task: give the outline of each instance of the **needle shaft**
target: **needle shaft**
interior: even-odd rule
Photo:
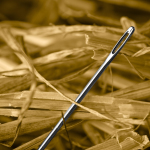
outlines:
[[[82,91],[75,100],[79,104],[86,95],[98,79],[107,67],[119,52],[123,47],[125,44],[129,39],[133,33],[135,29],[131,26],[123,35],[119,41],[117,43],[108,56],[104,62],[95,74],[87,84]],[[56,134],[60,129],[63,125],[64,124],[63,122],[63,118],[60,119],[60,120],[53,129],[41,145],[38,149],[39,150],[44,150],[46,147],[54,137]],[[71,104],[71,105],[64,115],[64,120],[67,121],[67,120],[71,115],[77,107],[77,105],[73,104]],[[123,44],[118,48],[118,47],[123,40],[124,40]],[[126,35],[127,37],[125,40]]]

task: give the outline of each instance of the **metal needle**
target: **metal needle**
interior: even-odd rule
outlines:
[[[129,39],[133,33],[135,29],[132,25],[123,35],[114,47],[104,62],[95,74],[87,84],[85,87],[75,100],[79,104],[86,95],[98,79],[107,67],[119,52],[123,47],[125,44]],[[60,120],[43,142],[38,149],[39,150],[44,150],[46,147],[50,142],[59,130],[63,125],[63,118],[60,119]],[[72,104],[69,109],[68,109],[64,115],[64,120],[67,121],[67,120],[77,107],[77,105],[73,104]],[[121,43],[123,41],[124,39],[124,41],[120,47],[118,49],[118,47]],[[126,36],[126,40],[125,38]]]

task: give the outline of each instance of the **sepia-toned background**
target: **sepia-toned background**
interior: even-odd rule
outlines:
[[[135,26],[135,31],[131,38],[105,71],[92,88],[75,111],[50,143],[45,150],[121,150],[150,149],[150,119],[149,115],[150,109],[150,0],[12,0],[1,0],[0,3],[0,150],[10,147],[15,150],[36,150],[44,140],[75,99],[95,73],[107,57],[110,52],[126,30],[131,26]]]

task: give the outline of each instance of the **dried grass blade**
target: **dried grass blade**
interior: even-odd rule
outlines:
[[[55,84],[67,82],[73,80],[77,77],[83,74],[89,69],[93,67],[96,63],[97,62],[95,62],[91,63],[91,64],[76,72],[71,74],[68,76],[58,80],[50,81],[50,83],[54,84],[55,86]]]
[[[142,10],[149,12],[150,12],[149,8],[150,6],[150,4],[145,1],[128,1],[130,2],[122,1],[110,1],[100,0],[106,3],[110,3],[115,5],[124,6],[129,7],[127,8],[132,8]]]
[[[44,134],[26,143],[14,149],[15,150],[22,150],[22,149],[26,150],[30,150],[34,148],[37,149],[44,139],[48,136],[49,132],[48,132]],[[78,121],[78,122],[72,125],[72,122],[69,126],[69,123],[67,126],[68,130],[72,129],[72,128],[81,123],[82,123],[82,121]],[[63,127],[62,127],[58,132],[58,134],[66,131],[65,130]]]
[[[121,98],[117,98],[102,96],[87,96],[81,104],[85,107],[98,111],[98,112],[110,117],[110,114],[116,118],[124,118],[126,115],[126,118],[137,118],[141,119],[142,118],[148,113],[150,106],[148,102],[142,102],[130,99]],[[70,103],[58,94],[53,92],[49,93],[43,92],[36,92],[34,96],[34,100],[31,106],[29,107],[37,110],[29,110],[25,113],[25,117],[34,117],[32,116],[39,117],[48,117],[52,116],[51,113],[55,116],[60,116],[60,111],[62,110],[63,111],[67,110],[70,105]],[[17,116],[20,110],[16,109],[12,109],[12,108],[21,107],[25,96],[28,95],[28,92],[23,92],[21,97],[19,93],[15,95],[8,94],[8,96],[4,95],[1,96],[4,96],[0,98],[0,111],[2,115],[6,115]],[[96,118],[92,113],[91,115],[83,109],[79,108],[77,108],[76,113],[75,112],[71,118],[78,119],[89,119],[91,116],[91,119],[104,119],[102,118]],[[73,99],[78,95],[76,94],[68,94],[66,95],[70,97]],[[12,100],[11,95],[14,96]],[[61,101],[61,106],[60,104]],[[38,109],[43,109],[41,110]]]
[[[8,28],[4,28],[2,26],[0,32],[3,38],[8,45],[13,49],[15,54],[19,57],[22,62],[27,65],[29,69],[32,74],[31,78],[32,83],[30,89],[30,93],[27,98],[26,96],[26,101],[24,103],[19,116],[18,119],[18,123],[16,131],[15,137],[12,143],[13,144],[17,137],[19,133],[23,118],[26,111],[28,109],[32,102],[32,97],[34,94],[36,86],[36,81],[34,71],[34,66],[32,65],[32,61],[29,59],[25,53],[24,48],[24,46],[19,43],[13,36],[9,30]]]
[[[10,93],[23,90],[29,87],[31,83],[31,74],[27,73],[29,74],[23,75],[25,76],[11,77],[1,77],[0,80],[1,83],[0,88],[0,93]]]
[[[144,145],[147,145],[145,144],[149,142],[148,137],[144,136],[141,136],[136,133],[137,132],[129,131],[124,131],[124,134],[120,134],[119,132],[118,137],[119,138],[115,139],[113,138],[102,143],[89,148],[86,150],[96,150],[100,149],[105,150],[111,149],[112,150],[122,150],[129,149],[127,150],[143,149]]]
[[[132,57],[138,57],[145,54],[150,53],[150,47],[144,47],[144,48],[135,53]]]
[[[134,85],[126,88],[125,89],[121,89],[116,91],[112,93],[105,94],[105,96],[121,97],[124,98],[139,100],[145,100],[149,98],[150,96],[150,91],[149,93],[150,89],[150,80],[146,81],[145,81]]]
[[[36,65],[42,65],[50,63],[58,62],[63,60],[64,61],[74,59],[76,59],[80,57],[85,55],[84,51],[81,49],[75,49],[71,50],[64,50],[57,52],[52,53],[42,57],[39,57],[33,60],[33,63]]]
[[[104,140],[104,138],[103,138],[101,133],[95,128],[90,124],[90,121],[87,121],[82,124],[83,129],[93,144],[96,145],[103,142]]]
[[[130,19],[127,17],[121,17],[120,21],[124,31],[126,31],[130,26],[134,26],[135,30],[134,33],[138,33],[138,29],[135,21]]]
[[[111,150],[109,149],[114,150],[122,150],[119,145],[117,141],[115,139],[111,139],[109,140],[104,142],[100,144],[94,146],[87,149],[85,150],[100,150],[98,149],[105,150]]]
[[[44,129],[49,128],[50,128],[56,124],[59,119],[59,116],[58,118],[54,117],[49,117],[51,118],[40,119],[42,118],[27,118],[23,119],[22,125],[20,129],[19,135],[23,135],[29,133],[30,133]],[[15,135],[15,131],[17,130],[15,130],[18,123],[17,119],[16,121],[9,122],[4,124],[0,125],[0,141],[5,141],[9,139],[12,139]]]
[[[50,63],[38,66],[39,65],[35,66],[38,72],[45,78],[50,81],[51,80],[57,80],[62,79],[77,71],[79,71],[86,67],[92,63],[96,61],[94,60],[92,60],[91,57],[93,55],[89,54],[85,54],[84,56],[80,57],[77,59],[69,59],[65,61],[61,60],[63,61],[52,63]]]

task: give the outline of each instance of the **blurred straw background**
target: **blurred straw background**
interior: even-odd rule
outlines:
[[[96,83],[73,114],[46,148],[46,150],[123,150],[150,149],[150,118],[149,114],[150,110],[150,0],[46,0],[1,0],[0,3],[0,101],[0,150],[3,150],[2,144],[15,150],[36,150],[72,103],[103,62],[122,35],[130,26],[134,26],[135,30],[134,34]]]

